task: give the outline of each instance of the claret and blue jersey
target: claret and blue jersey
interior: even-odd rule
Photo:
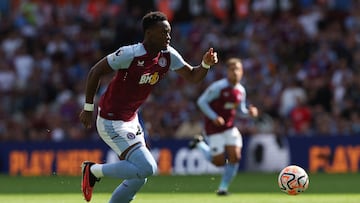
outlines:
[[[239,83],[234,86],[230,84],[228,80],[225,78],[215,82],[207,88],[204,92],[199,98],[197,102],[198,106],[205,115],[205,130],[207,135],[222,132],[234,126],[234,119],[235,121],[237,111],[241,111],[242,113],[247,114],[248,110],[246,107],[246,92],[244,86]],[[211,121],[215,119],[219,116],[223,117],[225,121],[225,125],[221,126],[217,126]]]
[[[107,60],[110,67],[116,71],[116,74],[108,86],[106,91],[102,96],[99,103],[100,111],[100,116],[106,119],[113,120],[119,120],[128,121],[133,119],[138,109],[145,101],[154,87],[165,75],[170,70],[176,70],[182,68],[186,63],[178,52],[169,45],[168,49],[161,52],[154,58],[149,56],[142,43],[122,47],[107,56]]]

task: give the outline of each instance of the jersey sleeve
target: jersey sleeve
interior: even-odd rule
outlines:
[[[183,58],[173,47],[169,46],[168,49],[170,53],[170,59],[171,63],[169,69],[173,71],[176,70],[180,69],[181,68],[187,64]]]
[[[135,55],[134,50],[132,46],[123,46],[114,52],[108,55],[107,58],[108,63],[113,70],[126,69],[129,67]]]
[[[241,90],[243,97],[240,103],[238,110],[242,113],[246,115],[248,114],[248,109],[246,105],[246,91],[244,87],[242,86],[241,85]]]
[[[220,91],[221,88],[218,88],[215,82],[214,84],[209,86],[201,95],[198,99],[197,102],[197,104],[200,109],[208,118],[212,120],[216,119],[218,115],[217,115],[215,111],[213,111],[209,104],[215,99],[219,97]]]

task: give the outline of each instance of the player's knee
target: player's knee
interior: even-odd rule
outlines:
[[[222,162],[218,163],[220,162],[216,162],[212,164],[216,165],[214,166],[220,167],[225,165],[226,164]]]
[[[157,171],[157,165],[155,161],[147,161],[147,162],[143,164],[141,168],[142,172],[141,173],[141,177],[144,178],[154,175]]]
[[[240,162],[241,158],[239,155],[238,157],[234,157],[228,160],[229,162],[234,164]]]
[[[146,176],[147,177],[155,174],[157,170],[157,166],[156,163],[152,163],[148,165],[146,169],[146,174],[145,172]]]
[[[212,158],[212,162],[215,166],[219,167],[220,166],[224,166],[226,164],[226,160],[224,156],[222,155],[216,155],[218,156],[213,156]]]
[[[139,148],[133,152],[129,158],[129,161],[133,163],[138,169],[138,174],[137,174],[139,178],[145,178],[155,174],[157,171],[157,164],[151,153],[149,152],[147,148],[143,147],[141,147]]]
[[[224,166],[226,162],[224,161],[226,160],[213,160],[212,162],[215,166],[220,167],[220,166]]]

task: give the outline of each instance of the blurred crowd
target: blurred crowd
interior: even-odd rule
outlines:
[[[244,136],[267,132],[288,136],[355,136],[360,134],[360,1],[342,0],[286,0],[282,1],[270,0],[162,0],[152,1],[100,0],[96,1],[72,0],[24,0],[8,1],[4,0],[0,4],[0,119],[0,141],[52,141],[98,139],[95,127],[88,130],[84,129],[78,119],[78,115],[83,106],[85,81],[89,68],[101,58],[114,51],[121,46],[142,41],[141,18],[146,12],[153,10],[162,10],[169,15],[172,25],[172,37],[171,44],[193,65],[199,64],[203,53],[211,46],[218,52],[220,62],[212,68],[204,82],[195,85],[188,83],[172,72],[160,83],[141,110],[140,114],[148,135],[154,139],[173,138],[188,138],[202,132],[202,116],[195,102],[200,93],[212,82],[225,76],[225,59],[233,56],[240,57],[243,61],[245,73],[242,83],[247,87],[247,101],[259,107],[261,116],[253,121],[245,116],[238,119],[237,124]],[[108,83],[112,76],[102,80],[96,102]]]

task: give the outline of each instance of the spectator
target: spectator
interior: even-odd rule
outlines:
[[[290,120],[291,120],[293,133],[297,135],[309,135],[312,133],[311,130],[312,113],[310,108],[307,104],[307,103],[306,99],[297,96],[296,101],[296,106],[291,110],[290,115]]]
[[[282,93],[281,94],[280,100],[279,113],[282,117],[287,118],[290,116],[290,113],[293,109],[298,103],[299,99],[301,101],[305,101],[307,98],[304,88],[302,87],[300,82],[295,80],[294,78],[289,78],[286,80],[288,80]]]
[[[175,136],[173,137],[180,139],[188,138],[192,138],[196,135],[201,134],[202,132],[203,127],[200,121],[201,120],[199,115],[197,112],[193,112],[195,113],[190,114],[186,121],[182,122],[176,130],[175,132]]]
[[[302,82],[299,87],[305,91],[304,95],[308,100],[308,106],[313,114],[314,121],[311,126],[312,133],[325,132],[322,122],[316,122],[319,105],[328,112],[329,125],[336,119],[356,119],[360,114],[360,89],[358,72],[360,72],[360,28],[359,13],[360,3],[356,1],[299,1],[297,5],[290,1],[262,1],[250,1],[244,7],[251,12],[241,18],[233,18],[236,9],[230,7],[228,21],[222,21],[208,13],[208,9],[199,7],[200,13],[194,15],[179,1],[174,10],[172,43],[192,63],[200,60],[203,47],[207,47],[214,39],[221,59],[235,56],[243,58],[244,68],[256,80],[243,80],[250,92],[257,92],[249,98],[256,104],[264,104],[264,111],[273,117],[275,123],[282,123],[281,127],[283,135],[290,135],[291,127],[283,124],[288,122],[290,108],[282,103],[280,99],[291,77]],[[22,118],[32,119],[36,111],[24,111],[23,101],[32,101],[31,105],[27,104],[26,109],[48,107],[53,115],[58,117],[55,125],[50,120],[46,121],[50,129],[50,139],[61,140],[73,139],[69,134],[66,117],[60,116],[59,99],[70,91],[76,100],[75,109],[80,110],[81,106],[78,101],[82,101],[85,74],[100,55],[106,55],[119,44],[126,45],[133,43],[143,36],[139,24],[135,23],[144,12],[153,9],[154,0],[140,7],[135,3],[141,1],[112,1],[106,5],[102,3],[89,5],[88,1],[58,1],[52,4],[41,1],[28,1],[22,4],[15,1],[10,11],[4,13],[0,21],[0,47],[3,58],[0,62],[0,102],[1,116],[7,118],[0,121],[0,136],[4,141],[9,139],[28,141],[32,139],[41,140],[25,133],[31,131],[31,125],[18,121]],[[144,115],[144,122],[154,138],[168,138],[173,136],[176,129],[189,119],[189,115],[200,112],[192,107],[194,99],[213,81],[225,75],[221,68],[211,72],[203,83],[195,87],[190,86],[171,72],[153,93],[156,102],[149,99],[145,105],[150,108],[149,115]],[[244,136],[251,132],[251,123],[241,123]],[[109,78],[100,83],[100,92],[107,88]],[[14,121],[19,126],[16,130],[18,138],[12,137]],[[110,14],[98,12],[99,8],[111,8]],[[333,134],[341,131],[327,126]],[[164,116],[171,119],[172,124],[165,121]],[[89,129],[94,133],[85,133],[88,137],[95,133],[94,129]],[[185,99],[178,101],[179,95]],[[350,108],[355,115],[348,113]],[[218,67],[223,66],[220,60]],[[171,110],[171,114],[164,114]]]

